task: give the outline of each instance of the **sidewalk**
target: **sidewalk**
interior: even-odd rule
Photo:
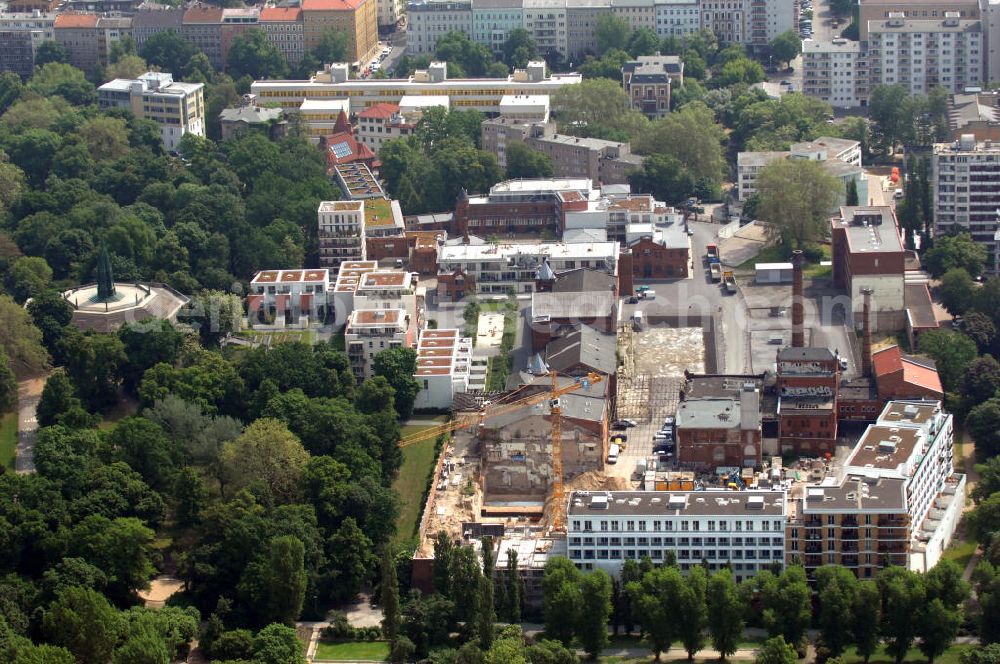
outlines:
[[[18,385],[18,440],[16,452],[15,471],[20,474],[31,473],[35,471],[33,454],[34,450],[35,437],[38,426],[36,411],[47,376],[21,380]]]

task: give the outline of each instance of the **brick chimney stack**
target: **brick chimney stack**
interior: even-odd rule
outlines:
[[[802,272],[803,260],[803,251],[795,250],[792,257],[793,273],[792,300],[792,347],[800,348],[805,346],[804,331],[803,276]]]
[[[864,298],[863,311],[863,334],[862,357],[862,374],[871,378],[872,372],[872,337],[871,322],[870,318],[871,314],[871,296],[874,291],[870,288],[863,288],[861,292]]]

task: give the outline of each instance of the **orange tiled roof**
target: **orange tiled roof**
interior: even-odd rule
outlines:
[[[358,118],[363,118],[386,119],[390,118],[399,111],[399,105],[388,103],[379,103],[371,106],[358,114]]]
[[[284,8],[274,7],[268,7],[261,10],[259,18],[259,22],[291,22],[300,20],[301,16],[301,8],[295,7]]]
[[[872,364],[874,372],[876,376],[882,376],[902,370],[902,355],[898,346],[891,346],[891,347],[872,353]]]
[[[81,13],[61,13],[56,18],[54,24],[54,29],[79,28],[93,28],[97,26],[98,18],[97,14]]]
[[[924,366],[903,357],[902,362],[904,381],[909,384],[916,385],[943,395],[944,393],[939,374],[936,369]]]

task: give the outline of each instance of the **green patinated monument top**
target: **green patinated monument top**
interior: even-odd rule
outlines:
[[[96,282],[97,294],[90,299],[94,302],[114,302],[123,297],[116,292],[113,276],[112,268],[106,246],[102,245],[97,266],[97,275]]]

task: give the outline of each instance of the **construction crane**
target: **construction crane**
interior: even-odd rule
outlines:
[[[572,383],[562,387],[558,386],[558,374],[554,371],[549,374],[552,382],[551,389],[511,401],[505,401],[494,404],[486,401],[478,412],[457,417],[450,421],[401,438],[398,447],[404,447],[460,429],[476,425],[481,429],[487,419],[505,414],[549,400],[551,417],[551,432],[553,489],[553,530],[565,530],[565,496],[562,470],[561,409],[560,397],[584,387],[599,383],[604,379],[601,375],[593,372],[588,373],[586,377],[578,378]],[[504,398],[509,399],[533,385],[528,383]]]

